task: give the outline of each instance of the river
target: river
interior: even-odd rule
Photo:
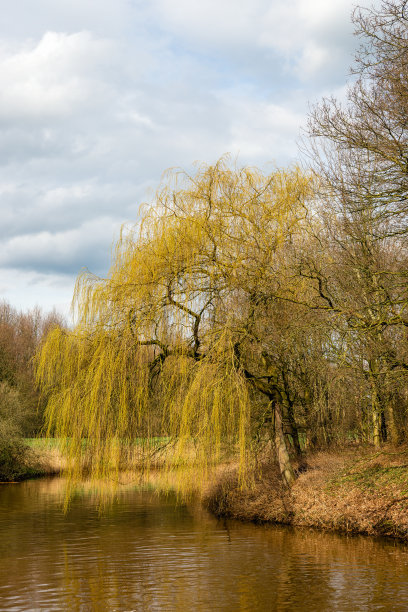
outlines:
[[[90,486],[79,487],[66,514],[62,511],[64,481],[60,479],[44,479],[0,486],[0,610],[60,611],[206,611],[341,611],[408,611],[408,547],[395,542],[359,537],[347,537],[285,527],[259,526],[215,519],[197,504],[179,505],[173,496],[161,496],[152,491],[128,488],[120,492],[116,501],[101,510]]]

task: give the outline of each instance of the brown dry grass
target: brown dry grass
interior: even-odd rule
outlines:
[[[220,473],[216,483],[206,492],[205,501],[208,508],[217,514],[244,520],[290,524],[343,532],[393,536],[408,540],[408,447],[397,448],[385,447],[379,453],[370,448],[347,449],[335,452],[320,452],[309,457],[307,471],[301,474],[290,491],[282,486],[276,466],[271,462],[262,464],[253,487],[245,491],[239,488],[236,473],[233,469]]]
[[[55,448],[33,449],[32,451],[33,459],[30,461],[38,468],[41,475],[52,475],[61,473],[66,466],[66,462],[58,448],[54,447]]]

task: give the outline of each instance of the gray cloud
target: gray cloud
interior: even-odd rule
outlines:
[[[110,217],[102,217],[84,223],[75,229],[53,232],[43,231],[36,233],[18,235],[2,242],[0,250],[0,266],[45,274],[67,274],[78,273],[85,265],[97,274],[105,274],[109,265],[109,251],[106,247],[112,240],[114,234],[118,235],[119,223]]]

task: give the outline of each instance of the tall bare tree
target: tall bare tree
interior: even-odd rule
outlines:
[[[342,105],[335,98],[326,99],[313,109],[309,121],[310,149],[314,166],[320,177],[321,218],[324,229],[316,241],[320,252],[318,257],[304,258],[300,272],[317,282],[319,297],[335,315],[333,322],[347,327],[351,339],[358,335],[360,350],[359,359],[371,389],[372,438],[376,446],[389,435],[396,441],[400,437],[388,387],[393,379],[401,379],[407,367],[401,352],[395,342],[408,329],[408,199],[408,19],[405,0],[384,0],[379,9],[355,9],[353,19],[361,44],[355,59],[354,68],[355,82],[349,87],[347,105]]]

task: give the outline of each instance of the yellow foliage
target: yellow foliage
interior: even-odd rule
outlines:
[[[204,470],[232,453],[239,454],[242,479],[251,444],[250,431],[251,404],[247,378],[237,359],[237,345],[247,334],[251,319],[250,303],[253,296],[273,296],[282,279],[284,249],[299,237],[307,212],[306,203],[312,191],[311,179],[296,168],[287,171],[277,170],[266,177],[256,168],[231,169],[225,157],[214,166],[201,166],[193,177],[174,171],[157,192],[154,203],[144,208],[140,223],[133,227],[124,227],[115,249],[111,269],[106,279],[85,272],[78,277],[73,303],[78,323],[73,331],[53,329],[36,358],[37,380],[48,400],[47,415],[48,431],[65,440],[71,474],[76,474],[84,456],[91,473],[98,476],[127,464],[136,452],[147,467],[157,457],[157,448],[151,445],[152,438],[161,437],[173,449],[163,454],[169,466],[179,465],[186,456]]]

